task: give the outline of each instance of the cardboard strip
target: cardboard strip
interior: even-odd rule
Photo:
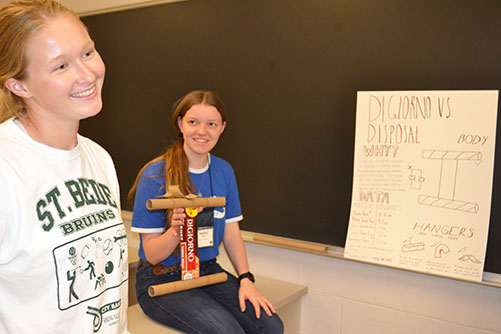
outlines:
[[[148,290],[149,296],[153,297],[176,292],[213,284],[224,282],[227,280],[227,274],[223,272],[215,274],[203,276],[195,279],[183,281],[179,281],[150,286]]]
[[[165,209],[182,208],[187,208],[210,207],[218,207],[225,206],[226,202],[225,197],[210,197],[206,198],[196,198],[192,199],[184,198],[165,198],[149,199],[146,204],[149,210]]]

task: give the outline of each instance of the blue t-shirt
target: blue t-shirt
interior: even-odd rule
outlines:
[[[195,184],[194,194],[200,192],[203,197],[226,197],[226,207],[216,207],[213,211],[214,230],[213,234],[214,244],[210,247],[199,248],[199,261],[206,261],[216,258],[219,253],[219,246],[223,239],[225,224],[239,221],[243,219],[236,180],[233,169],[229,163],[222,159],[209,154],[209,163],[204,169],[190,169],[189,174]],[[165,163],[161,161],[149,165],[142,174],[137,186],[131,231],[141,233],[163,233],[166,229],[166,220],[167,214],[166,210],[148,210],[146,206],[146,200],[156,198],[165,194]],[[176,258],[174,254],[159,263],[168,267],[180,262],[180,255]],[[146,261],[141,237],[140,240],[139,256],[142,260]]]

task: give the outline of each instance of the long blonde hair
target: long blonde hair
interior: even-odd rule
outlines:
[[[179,185],[180,190],[186,195],[190,193],[192,189],[192,181],[189,175],[189,168],[188,159],[184,150],[184,141],[183,136],[178,124],[178,119],[182,119],[190,108],[194,105],[201,104],[205,104],[213,106],[217,109],[221,116],[223,122],[226,122],[226,108],[221,98],[215,93],[211,91],[205,91],[197,90],[189,93],[184,96],[175,103],[173,107],[172,120],[172,125],[176,131],[177,137],[171,145],[167,149],[165,153],[156,157],[143,166],[136,177],[135,181],[128,194],[128,200],[133,208],[134,200],[137,189],[138,182],[146,167],[153,163],[161,161],[165,161],[165,182],[166,186],[171,185]]]
[[[17,117],[26,111],[26,108],[23,99],[10,92],[5,85],[7,79],[12,78],[19,80],[23,80],[26,76],[27,61],[25,55],[26,46],[33,34],[43,26],[49,18],[59,15],[69,15],[78,18],[78,15],[58,2],[53,0],[20,0],[9,3],[0,9],[0,83],[1,87],[0,92],[0,123],[12,117]]]

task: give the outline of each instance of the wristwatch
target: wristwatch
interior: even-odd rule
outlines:
[[[254,283],[255,282],[255,278],[253,274],[251,272],[247,272],[242,274],[238,276],[239,283],[242,279],[247,278]]]

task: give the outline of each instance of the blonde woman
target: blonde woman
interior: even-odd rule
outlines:
[[[102,106],[101,93],[106,69],[85,27],[76,14],[53,0],[28,0],[11,2],[0,9],[0,280],[0,333],[89,333],[126,333],[127,284],[128,273],[125,231],[120,215],[119,187],[113,162],[107,152],[95,142],[78,134],[80,120],[99,114]]]

